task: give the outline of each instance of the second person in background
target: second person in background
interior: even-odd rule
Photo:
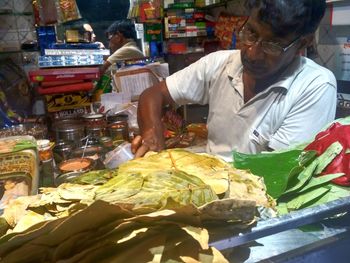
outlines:
[[[109,40],[109,47],[111,51],[111,55],[107,59],[101,69],[102,75],[111,65],[121,61],[129,60],[134,59],[140,59],[144,58],[144,54],[142,52],[138,47],[136,43],[136,33],[135,26],[132,20],[127,19],[123,20],[119,20],[110,25],[106,32],[107,36]]]

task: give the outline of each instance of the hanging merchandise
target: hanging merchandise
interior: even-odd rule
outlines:
[[[144,27],[145,37],[145,41],[149,42],[152,41],[162,41],[162,24],[160,23],[154,23],[150,24],[145,24]]]
[[[77,4],[75,0],[56,0],[56,7],[58,11],[58,20],[61,24],[62,23],[74,20],[80,19],[81,17]]]
[[[161,1],[159,0],[152,0],[148,1],[140,1],[142,2],[138,4],[139,8],[138,9],[138,15],[140,22],[147,22],[156,20],[160,18],[161,18],[162,13],[161,10],[162,10],[161,5]]]
[[[235,16],[224,14],[220,14],[218,21],[215,26],[215,36],[220,40],[220,44],[221,48],[226,49],[230,49],[235,48],[239,49],[239,42],[238,33],[241,29],[245,23],[247,19],[247,17],[243,16]]]
[[[34,0],[32,3],[35,17],[35,21],[36,25],[44,26],[47,25],[51,25],[57,23],[58,19],[57,9],[56,8],[55,4],[55,0]]]

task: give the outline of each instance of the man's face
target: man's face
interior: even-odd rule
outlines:
[[[246,24],[245,24],[243,32],[257,39],[256,43],[249,45],[242,41],[241,50],[241,58],[244,69],[244,71],[250,75],[255,79],[262,79],[272,77],[277,73],[277,74],[293,61],[294,57],[299,53],[300,42],[299,44],[299,36],[292,34],[282,38],[274,35],[269,25],[258,20],[257,9],[254,9]],[[262,42],[266,42],[273,43],[283,48],[290,46],[286,51],[276,55],[270,54],[264,50]]]
[[[122,35],[118,32],[118,33],[111,35],[109,35],[109,47],[112,53],[119,49],[121,46],[122,48],[122,43],[123,43],[122,39]]]

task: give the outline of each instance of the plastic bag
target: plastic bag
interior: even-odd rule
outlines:
[[[350,125],[343,125],[335,121],[328,129],[317,134],[314,141],[307,146],[304,150],[313,150],[317,151],[318,155],[322,154],[331,144],[337,141],[343,146],[341,153],[327,166],[323,174],[345,173],[345,175],[335,179],[332,182],[339,185],[346,186],[350,186],[350,130]]]

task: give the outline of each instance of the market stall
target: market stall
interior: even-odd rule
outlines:
[[[133,1],[130,6],[129,18],[144,30],[141,41],[145,59],[119,61],[104,75],[99,69],[110,52],[92,37],[93,31],[82,28],[81,17],[77,1],[33,1],[38,44],[36,67],[26,71],[26,84],[30,86],[36,97],[34,114],[22,117],[0,91],[0,113],[2,118],[0,135],[0,262],[7,262],[296,262],[347,262],[347,246],[350,241],[350,199],[349,118],[339,119],[316,131],[304,125],[317,136],[289,146],[293,133],[280,140],[288,146],[281,150],[269,149],[268,138],[261,126],[248,127],[243,120],[235,135],[249,136],[250,148],[242,153],[235,147],[227,147],[226,142],[213,146],[213,127],[223,135],[215,138],[223,141],[226,126],[208,124],[216,117],[225,123],[242,120],[247,112],[241,111],[236,119],[221,108],[231,107],[230,95],[219,94],[223,102],[209,108],[202,117],[188,109],[197,105],[174,107],[169,103],[161,104],[160,129],[164,144],[160,152],[150,151],[151,145],[145,136],[145,129],[158,113],[142,122],[142,109],[146,112],[152,107],[140,107],[142,94],[149,87],[164,87],[165,80],[175,83],[182,81],[190,88],[200,79],[206,87],[212,84],[222,88],[216,77],[218,73],[213,73],[213,80],[205,79],[216,62],[213,56],[206,62],[205,72],[168,76],[211,52],[218,50],[238,49],[241,45],[260,46],[265,52],[278,53],[283,48],[242,33],[248,18],[243,10],[243,1]],[[144,157],[136,158],[131,144],[135,138],[148,150]],[[207,97],[216,95],[210,92],[197,94],[201,102],[211,102]],[[180,101],[197,101],[174,93],[174,88],[170,93]],[[240,104],[253,105],[254,95],[265,94],[261,93],[241,95],[252,96],[253,100],[242,100]],[[229,75],[227,85],[233,85],[239,78]],[[284,104],[276,98],[270,100],[272,107]],[[225,150],[226,156],[211,150],[217,146]],[[306,111],[311,107],[311,103],[295,113]],[[329,76],[328,71],[321,71],[323,75]],[[295,45],[291,43],[283,52]],[[235,136],[241,146],[240,136]],[[251,107],[256,116],[257,108]],[[309,92],[307,98],[317,92]],[[238,88],[236,94],[243,92]]]

